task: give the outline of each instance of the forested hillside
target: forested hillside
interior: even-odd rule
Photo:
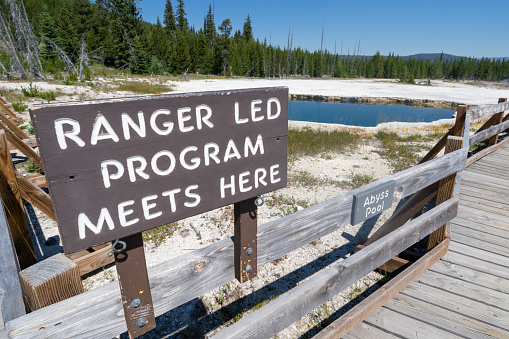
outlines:
[[[57,74],[65,69],[70,72],[79,73],[81,77],[87,76],[87,65],[97,63],[122,69],[129,68],[133,73],[170,74],[196,73],[232,76],[279,77],[307,76],[314,77],[335,77],[396,78],[411,82],[417,78],[431,78],[493,80],[509,78],[509,60],[478,59],[465,57],[453,60],[440,57],[433,60],[422,58],[404,58],[391,54],[382,57],[379,52],[370,58],[357,54],[343,55],[337,51],[322,50],[310,51],[292,47],[294,36],[289,32],[287,46],[271,46],[264,37],[253,37],[251,18],[215,18],[212,6],[204,14],[203,27],[191,27],[187,21],[184,0],[166,1],[165,7],[161,9],[161,18],[154,24],[143,21],[137,0],[23,0],[0,0],[2,7],[0,38],[4,43],[0,47],[2,67],[5,72],[22,67],[30,74],[42,77],[48,73]],[[244,22],[242,31],[232,31],[232,20]],[[30,25],[22,23],[23,8]]]

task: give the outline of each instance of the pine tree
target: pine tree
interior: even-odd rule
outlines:
[[[164,17],[163,22],[165,26],[165,29],[168,35],[173,37],[174,33],[176,29],[175,17],[173,11],[171,0],[167,0],[166,3],[164,13]]]
[[[185,32],[177,32],[177,42],[175,50],[173,55],[172,62],[172,68],[176,74],[180,74],[188,70],[190,66],[190,60],[191,62],[189,47],[186,40]]]
[[[251,20],[249,14],[248,15],[244,24],[243,29],[242,36],[244,40],[249,42],[249,41],[253,39],[252,26]]]
[[[176,15],[176,25],[179,31],[186,31],[189,29],[184,6],[184,1],[182,0],[178,0],[178,5]]]

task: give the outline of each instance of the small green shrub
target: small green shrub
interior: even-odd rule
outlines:
[[[49,92],[43,92],[39,93],[39,97],[45,100],[47,100],[48,104],[51,101],[56,100],[56,96],[55,92],[51,91]]]
[[[18,99],[18,101],[13,103],[13,107],[16,112],[20,113],[27,109],[29,107],[20,99]]]
[[[37,97],[39,93],[39,91],[37,88],[37,86],[30,83],[28,88],[21,87],[22,92],[25,97]]]
[[[43,173],[43,170],[30,160],[28,160],[27,165],[26,167],[25,165],[25,169],[27,172],[34,173]]]

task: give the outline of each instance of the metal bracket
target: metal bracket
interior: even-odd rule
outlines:
[[[130,338],[135,338],[155,328],[156,324],[147,270],[143,245],[142,233],[138,233],[133,235],[123,238],[115,242],[114,249],[114,253],[122,299],[123,309]]]
[[[235,277],[241,283],[245,282],[254,278],[257,276],[257,204],[255,203],[258,198],[251,198],[234,204],[234,255]]]

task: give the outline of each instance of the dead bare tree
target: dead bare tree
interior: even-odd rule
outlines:
[[[57,53],[57,57],[64,63],[64,69],[66,69],[69,73],[73,73],[77,76],[78,76],[78,72],[74,64],[64,51],[54,42],[50,39],[44,36],[43,35],[43,40]]]
[[[286,78],[290,77],[289,76],[290,69],[291,63],[291,54],[293,42],[293,30],[290,25],[288,36],[287,52],[286,59]]]
[[[89,59],[86,47],[86,38],[84,34],[80,40],[81,50],[80,48],[79,63],[79,73],[78,77],[81,79],[85,78],[84,77],[84,68],[89,65]]]

